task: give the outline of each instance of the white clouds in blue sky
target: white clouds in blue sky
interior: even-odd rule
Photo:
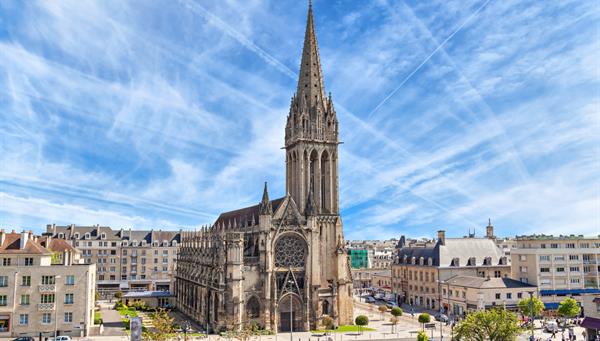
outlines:
[[[46,223],[104,224],[119,227],[193,228],[212,221],[219,212],[259,202],[263,181],[269,181],[272,198],[284,195],[284,155],[282,151],[284,125],[299,63],[306,18],[306,5],[301,1],[266,0],[236,1],[0,1],[0,226],[41,230]],[[440,227],[455,235],[463,235],[470,227],[482,232],[489,216],[501,235],[536,232],[600,234],[600,8],[595,1],[334,1],[314,0],[315,16],[326,86],[335,100],[344,144],[340,146],[341,197],[346,234],[350,238],[380,238],[407,235],[431,235]]]

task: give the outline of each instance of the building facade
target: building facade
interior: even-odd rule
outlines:
[[[442,298],[441,283],[455,276],[472,276],[486,278],[502,278],[510,276],[511,268],[508,259],[494,241],[493,228],[490,224],[487,228],[486,238],[477,238],[473,235],[463,238],[445,238],[445,231],[438,231],[438,240],[433,246],[429,243],[408,245],[398,250],[398,256],[392,268],[392,287],[396,296],[402,302],[432,309],[448,311],[449,306],[439,305]]]
[[[344,242],[338,196],[338,123],[331,96],[326,97],[311,7],[308,16],[297,91],[292,100],[285,130],[286,172],[286,196],[270,201],[266,184],[261,202],[257,205],[221,214],[212,225],[194,233],[185,233],[178,261],[176,289],[177,307],[184,313],[210,330],[236,329],[243,325],[255,324],[274,331],[307,331],[316,327],[324,316],[331,316],[337,324],[351,324],[353,315],[352,282],[348,257]]]
[[[65,226],[47,225],[45,236],[66,240],[71,245],[81,251],[83,261],[87,264],[97,264],[97,288],[103,297],[110,298],[116,291],[171,291],[173,287],[177,255],[181,235],[181,231],[141,230],[122,229],[116,230],[109,227],[97,226],[77,226],[73,225]]]
[[[54,336],[55,331],[58,335],[87,336],[93,323],[93,312],[95,296],[95,283],[96,271],[95,264],[80,264],[79,252],[62,240],[34,237],[31,232],[15,233],[6,233],[0,230],[0,337],[18,337],[22,336],[43,337]]]
[[[537,285],[540,290],[540,295],[548,310],[554,310],[565,297],[572,297],[581,303],[585,300],[584,296],[590,295],[596,297],[600,294],[600,237],[564,236],[533,235],[516,237],[517,247],[511,250],[512,266],[512,277],[523,282]]]
[[[478,310],[483,310],[497,307],[501,307],[514,311],[518,310],[518,303],[521,299],[529,297],[530,293],[537,297],[538,294],[536,286],[518,281],[508,278],[486,278],[470,276],[456,276],[442,282],[442,305],[448,307],[447,311],[450,315],[463,316],[469,311]]]

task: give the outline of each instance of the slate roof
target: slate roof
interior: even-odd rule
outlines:
[[[415,256],[418,266],[420,257],[423,257],[426,263],[430,257],[432,260],[432,264],[426,264],[430,266],[450,267],[453,259],[458,257],[459,261],[458,266],[466,266],[469,258],[474,257],[476,266],[483,266],[484,258],[491,257],[491,265],[496,266],[500,264],[500,259],[505,257],[503,252],[495,243],[492,239],[484,238],[446,238],[443,246],[439,241],[432,247],[403,247],[398,252],[398,258],[402,261],[406,255],[408,262]]]
[[[453,285],[473,288],[488,289],[495,288],[493,289],[506,288],[531,288],[536,286],[530,284],[521,282],[513,279],[507,278],[486,278],[471,276],[456,276],[447,280],[446,283]]]
[[[259,211],[259,204],[256,205],[227,212],[221,213],[214,224],[218,226],[222,224],[226,227],[230,224],[234,224],[234,220],[237,224],[241,224],[242,222],[246,222],[246,225],[251,225],[247,222],[249,222],[254,218],[256,223],[258,223]],[[276,211],[286,197],[281,198],[275,199],[270,201],[274,212]]]
[[[145,230],[141,230],[123,229],[115,230],[107,226],[77,226],[73,225],[67,226],[56,226],[48,225],[46,235],[49,234],[58,239],[61,232],[64,236],[64,239],[69,240],[74,239],[77,232],[79,235],[77,240],[96,240],[117,241],[126,240],[131,241],[135,240],[139,242],[145,240],[147,244],[151,244],[154,241],[161,243],[165,240],[169,242],[175,241],[180,242],[181,240],[180,231]],[[85,239],[86,232],[90,234],[90,239]],[[102,239],[103,232],[105,235],[105,239]],[[55,231],[54,235],[52,232],[53,228]]]

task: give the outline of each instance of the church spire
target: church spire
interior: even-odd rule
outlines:
[[[272,210],[272,205],[270,200],[269,199],[267,184],[265,181],[264,188],[262,199],[259,205],[259,214],[262,215],[272,215],[273,211]]]
[[[297,96],[301,98],[306,96],[308,100],[308,106],[311,107],[318,103],[324,106],[326,102],[325,92],[317,41],[313,18],[312,1],[309,0],[308,16],[307,21],[299,76],[297,92]]]

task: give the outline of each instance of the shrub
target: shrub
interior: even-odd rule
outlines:
[[[417,341],[428,341],[428,337],[427,334],[423,331],[422,331],[418,333],[417,337]]]
[[[402,316],[403,312],[401,308],[399,307],[395,307],[391,309],[391,314],[396,317]]]
[[[423,313],[418,316],[418,322],[423,324],[428,323],[431,321],[431,316],[427,313]]]
[[[328,316],[326,316],[322,318],[321,323],[324,328],[329,330],[333,329],[334,320],[330,317]]]

